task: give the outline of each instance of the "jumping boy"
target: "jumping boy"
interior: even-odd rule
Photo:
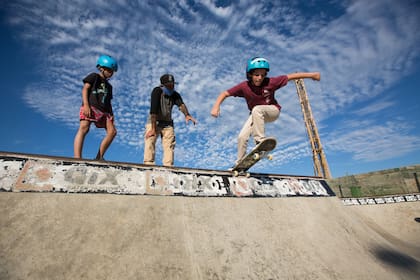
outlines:
[[[238,147],[237,162],[243,158],[246,154],[249,139],[252,134],[256,145],[265,138],[265,123],[277,120],[280,114],[281,107],[276,100],[274,95],[276,90],[287,85],[289,80],[308,78],[318,81],[320,80],[320,72],[302,72],[268,78],[266,74],[270,71],[269,63],[265,58],[259,57],[255,57],[247,61],[246,73],[247,81],[244,81],[229,89],[220,93],[211,111],[212,117],[218,117],[220,114],[220,105],[226,98],[232,96],[245,98],[250,112],[249,116],[238,136]]]
[[[118,69],[118,65],[115,59],[107,55],[102,55],[98,58],[96,66],[100,73],[91,73],[83,79],[84,85],[82,91],[82,105],[79,112],[80,118],[80,125],[74,140],[74,158],[82,158],[82,150],[85,137],[89,131],[91,123],[94,122],[97,128],[105,128],[106,134],[100,145],[96,158],[98,160],[103,160],[106,151],[112,142],[117,132],[114,123],[113,108],[112,110],[111,100],[113,96],[112,91],[112,86],[108,81]]]

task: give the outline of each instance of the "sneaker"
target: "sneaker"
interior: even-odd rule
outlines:
[[[267,138],[265,137],[262,138],[261,137],[259,141],[255,141],[256,145],[257,146]]]

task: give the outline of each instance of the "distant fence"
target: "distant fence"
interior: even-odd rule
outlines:
[[[410,166],[374,172],[356,175],[351,175],[327,180],[328,184],[339,197],[346,198],[378,197],[401,195],[407,194],[420,193],[419,177],[420,173],[420,165],[413,165],[415,166]]]

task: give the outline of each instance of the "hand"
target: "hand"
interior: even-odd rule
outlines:
[[[195,126],[197,121],[192,117],[193,116],[188,115],[186,117],[185,115],[186,123],[187,125],[189,120],[190,121],[193,122],[193,123]]]
[[[211,115],[216,118],[220,115],[220,107],[213,107],[213,109],[211,111]]]
[[[312,79],[316,81],[320,81],[321,78],[320,73],[321,72],[314,72]]]
[[[152,137],[156,136],[156,131],[152,129],[146,132],[146,139]]]
[[[86,118],[91,118],[92,114],[92,112],[89,106],[87,105],[86,104],[83,108],[83,112],[84,116],[88,117]]]

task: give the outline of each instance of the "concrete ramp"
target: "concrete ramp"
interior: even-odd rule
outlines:
[[[227,196],[121,195],[91,192],[79,193],[40,191],[23,192],[12,190],[0,192],[0,279],[347,279],[420,279],[420,201],[375,205],[346,206],[337,197],[327,195],[255,197]],[[27,186],[35,182],[26,177],[18,177],[18,181]],[[2,169],[1,182],[3,190],[8,178]],[[42,169],[32,169],[39,176],[44,178]]]

